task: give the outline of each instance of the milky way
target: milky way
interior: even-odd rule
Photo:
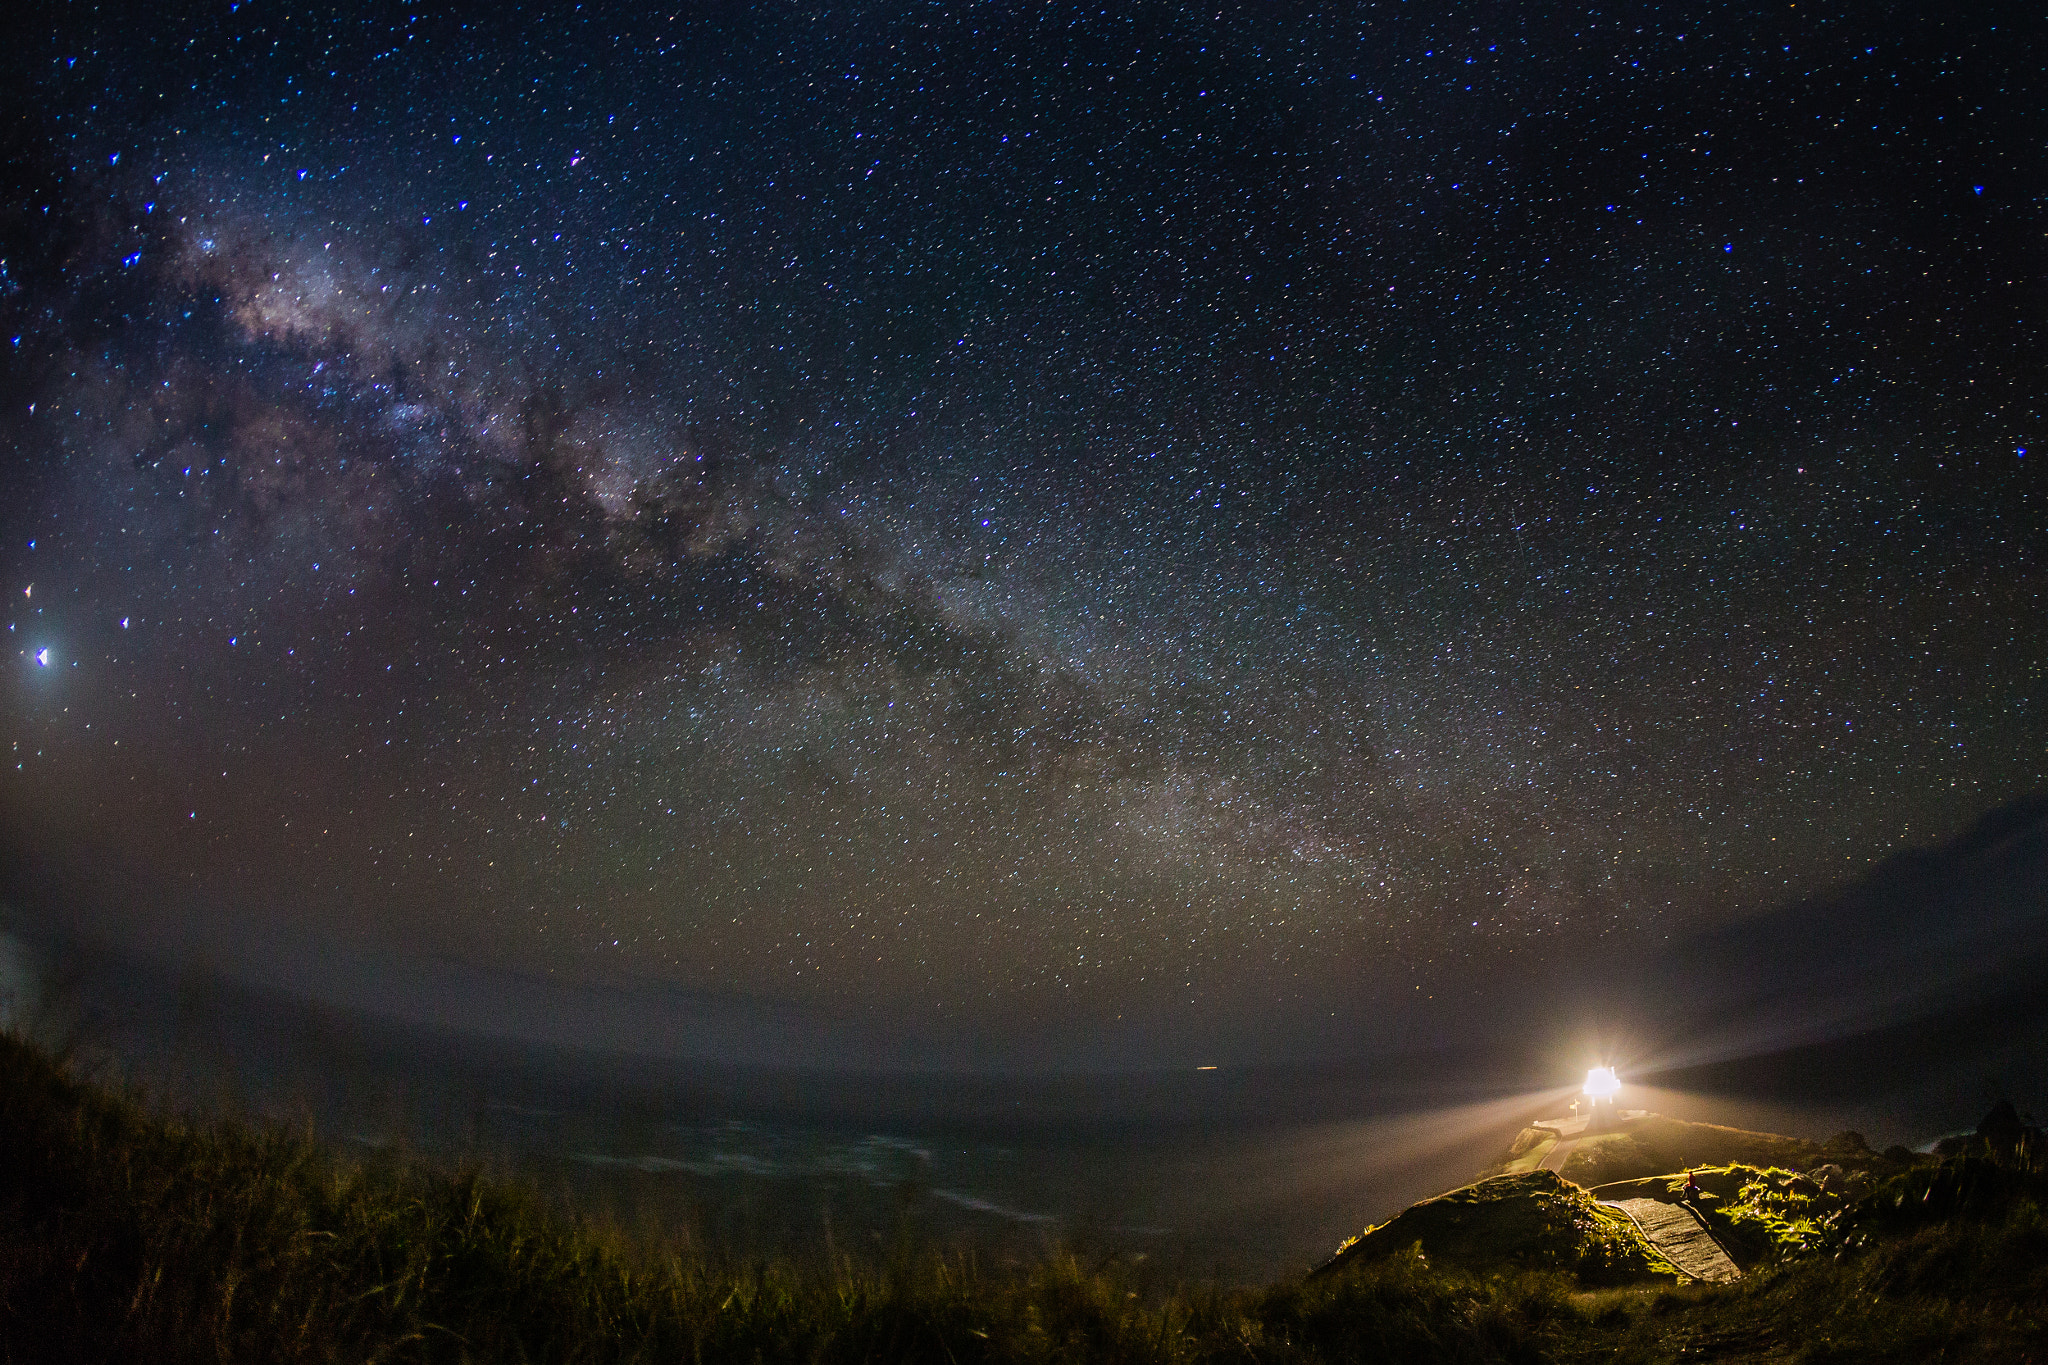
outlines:
[[[2031,28],[1814,9],[1362,5],[1329,11],[715,6],[641,17],[553,5],[475,13],[266,4],[46,9],[12,44],[0,309],[10,674],[5,695],[7,850],[15,900],[165,943],[228,924],[597,985],[655,984],[949,1028],[1160,1027],[1279,1048],[1312,1020],[1366,1039],[1419,997],[1729,920],[1827,887],[2043,783],[2042,580],[2043,186]]]

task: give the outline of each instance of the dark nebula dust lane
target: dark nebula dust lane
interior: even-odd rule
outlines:
[[[1868,6],[861,7],[253,4],[28,6],[8,46],[0,220],[0,584],[6,591],[4,888],[16,918],[219,961],[317,997],[364,961],[442,964],[465,981],[792,1018],[850,1061],[886,1034],[974,1063],[1141,1064],[1355,1052],[1502,1026],[1474,1003],[1602,955],[1647,951],[1818,895],[2044,786],[2043,591],[2044,194],[2039,20]]]

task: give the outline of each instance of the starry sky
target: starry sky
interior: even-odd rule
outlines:
[[[1369,1046],[1435,1005],[1469,1019],[1489,985],[1712,929],[1818,893],[2044,786],[2044,233],[2040,23],[1994,6],[1380,3],[1329,5],[216,4],[28,4],[6,51],[0,229],[0,584],[8,592],[0,835],[15,912],[220,956],[271,943],[314,994],[329,950],[603,992],[658,991],[1046,1057],[1240,1055]]]

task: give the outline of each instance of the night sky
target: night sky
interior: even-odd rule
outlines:
[[[2048,214],[2042,22],[1996,5],[861,5],[219,4],[29,5],[7,28],[0,221],[0,584],[7,592],[0,836],[16,915],[249,963],[317,996],[324,954],[447,964],[494,979],[779,1009],[1002,1055],[1181,1059],[1371,1046],[1434,1008],[1477,1018],[1490,985],[1710,929],[1818,893],[2048,784],[2043,700]]]

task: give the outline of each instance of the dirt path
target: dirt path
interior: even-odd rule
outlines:
[[[1553,1146],[1537,1164],[1536,1168],[1561,1173],[1564,1162],[1579,1143],[1589,1124],[1588,1118],[1582,1114],[1555,1118],[1534,1120],[1531,1127],[1554,1134],[1557,1139]]]
[[[1739,1278],[1741,1273],[1695,1214],[1685,1207],[1645,1198],[1633,1198],[1608,1204],[1628,1214],[1649,1241],[1685,1274],[1707,1282],[1724,1282]]]

